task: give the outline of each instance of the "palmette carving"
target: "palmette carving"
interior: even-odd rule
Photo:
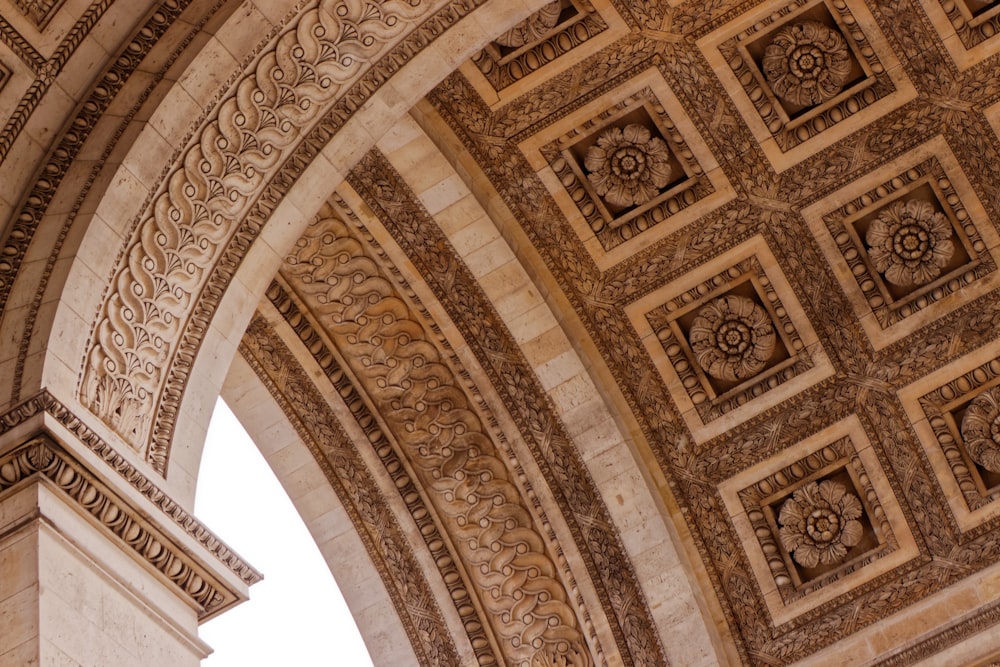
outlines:
[[[559,664],[560,656],[577,656],[572,667],[589,667],[592,663],[564,589],[532,519],[495,448],[453,374],[406,305],[339,219],[324,218],[314,221],[287,260],[281,272],[292,288],[311,302],[315,313],[370,396],[384,407],[382,414],[424,486],[435,491],[428,497],[444,518],[446,527],[464,557],[470,578],[481,588],[480,601],[494,621],[494,628],[507,659],[520,666]]]
[[[274,48],[259,59],[252,74],[243,79],[183,156],[182,166],[167,177],[165,191],[156,198],[121,262],[99,320],[88,359],[82,389],[84,403],[134,446],[143,449],[167,363],[192,305],[237,224],[252,204],[253,196],[304,131],[351,80],[358,76],[396,37],[433,8],[433,3],[388,0],[377,2],[322,0],[277,39]],[[153,460],[155,467],[165,469],[165,460]]]

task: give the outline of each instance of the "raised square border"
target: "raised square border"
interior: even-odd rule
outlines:
[[[1000,51],[1000,5],[990,8],[981,17],[973,17],[965,4],[964,0],[929,0],[919,4],[927,13],[956,66],[963,71],[971,68]],[[951,8],[946,8],[944,4],[950,4]],[[993,35],[987,35],[991,30]]]
[[[856,24],[862,31],[878,58],[885,73],[895,90],[851,114],[852,122],[843,122],[847,118],[824,120],[825,127],[816,134],[798,142],[786,150],[768,127],[760,112],[720,49],[721,45],[760,24],[770,22],[778,15],[799,12],[822,3],[824,0],[773,0],[759,6],[701,38],[696,43],[719,78],[768,159],[776,171],[780,173],[854,132],[860,127],[882,116],[916,97],[917,91],[907,77],[872,15],[864,3],[851,3],[849,10]]]
[[[937,160],[954,189],[960,193],[963,206],[985,245],[984,253],[988,253],[995,266],[1000,255],[1000,240],[972,186],[944,138],[939,135],[803,209],[801,213],[834,271],[873,347],[877,350],[887,347],[981,294],[1000,286],[1000,272],[993,270],[986,275],[929,303],[908,316],[883,327],[848,263],[828,230],[824,217],[871,190],[874,184],[888,182],[911,167],[932,158]]]
[[[625,306],[626,315],[636,329],[654,364],[666,383],[671,396],[696,442],[704,442],[725,432],[734,426],[779,403],[832,375],[834,370],[813,328],[765,239],[758,235],[707,262],[696,269]],[[802,349],[812,362],[812,367],[718,417],[706,423],[691,399],[683,383],[646,316],[667,302],[717,276],[750,257],[756,258],[802,343]]]
[[[789,622],[809,611],[838,597],[919,556],[919,549],[869,438],[857,416],[850,415],[782,451],[774,457],[761,462],[726,480],[719,485],[719,492],[738,536],[743,544],[774,626]],[[896,547],[834,580],[786,603],[778,585],[740,497],[740,491],[774,474],[846,437],[853,449],[849,457],[856,460],[877,498],[895,539]]]
[[[1000,382],[1000,342],[995,341],[898,390],[897,394],[910,421],[959,529],[964,533],[971,531],[1000,516],[1000,498],[984,502],[975,509],[970,508],[960,480],[963,476],[951,466],[958,463],[947,456],[930,421],[940,407],[952,401],[951,394],[961,392],[968,395]],[[934,415],[928,415],[926,405],[933,410]],[[942,395],[933,396],[943,389]]]
[[[497,90],[471,59],[464,62],[458,69],[472,86],[494,111],[539,85],[543,80],[553,77],[576,65],[582,60],[597,53],[630,32],[630,28],[614,7],[611,0],[591,0],[590,4],[594,11],[607,26],[602,31],[526,75],[513,84]],[[573,58],[564,57],[570,53],[574,54]]]
[[[617,88],[584,106],[521,142],[519,148],[556,202],[601,271],[605,271],[735,198],[735,192],[716,159],[660,71],[655,67],[651,67]],[[670,119],[703,172],[700,178],[706,179],[713,191],[661,222],[608,250],[602,244],[542,152],[545,146],[645,89],[650,89],[663,107],[670,110]]]

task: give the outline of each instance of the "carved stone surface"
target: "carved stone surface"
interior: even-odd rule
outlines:
[[[688,334],[692,350],[698,363],[710,375],[718,379],[733,381],[748,379],[761,371],[774,353],[776,338],[769,316],[765,310],[748,298],[735,295],[729,295],[714,300],[702,307],[692,323]]]
[[[961,432],[967,450],[974,461],[991,472],[1000,472],[1000,390],[993,388],[979,395],[969,404],[961,423]]]
[[[504,90],[608,30],[608,23],[599,12],[595,12],[590,2],[576,0],[568,1],[553,2],[518,26],[496,39],[496,44],[488,46],[473,57],[472,61],[495,91]],[[565,4],[568,15],[556,33],[552,32],[564,10]],[[509,47],[500,50],[497,46]]]
[[[263,317],[257,315],[241,341],[240,352],[275,399],[320,463],[346,508],[396,605],[411,643],[421,660],[421,664],[445,667],[458,663],[460,659],[427,581],[397,519],[391,513],[356,448],[338,425],[336,416],[293,354]],[[483,629],[485,622],[466,601],[470,598],[467,583],[458,570],[454,554],[448,548],[420,495],[406,476],[400,461],[394,454],[385,436],[369,427],[372,444],[379,452],[388,467],[399,472],[394,481],[425,541],[449,590],[480,665],[500,665],[494,650]],[[343,372],[329,355],[323,355],[324,370],[349,405],[360,412],[359,421],[374,422]],[[272,297],[286,317],[297,321],[296,332],[311,349],[317,349],[316,333],[279,286],[273,285]]]
[[[651,136],[650,129],[638,124],[630,124],[622,128],[612,127],[601,133],[595,144],[588,149],[584,163],[588,173],[588,178],[597,192],[611,204],[623,207],[644,204],[657,195],[661,189],[669,183],[671,175],[669,150],[661,138]]]
[[[851,60],[847,43],[839,32],[815,21],[806,21],[785,26],[777,32],[765,49],[762,64],[763,72],[775,94],[793,104],[805,107],[819,104],[837,95],[847,82],[851,71]]]
[[[108,295],[98,322],[83,381],[83,397],[90,408],[133,445],[145,453],[154,415],[158,417],[160,391],[191,309],[241,221],[254,204],[255,195],[299,141],[301,128],[309,125],[397,39],[434,8],[430,3],[391,2],[378,5],[356,1],[324,0],[302,14],[291,28],[284,32],[254,66],[254,72],[242,81],[235,94],[224,101],[184,154],[183,166],[166,177],[165,191],[158,195],[142,219],[113,282],[121,288]],[[165,469],[169,434],[165,432],[147,454],[158,469]],[[164,414],[169,432],[179,396],[174,390],[165,392],[175,404]]]
[[[782,504],[778,518],[782,546],[791,553],[796,562],[807,568],[821,564],[836,564],[844,560],[849,548],[856,546],[861,540],[863,532],[862,524],[858,520],[862,513],[861,503],[856,496],[846,490],[842,484],[828,479],[818,483],[812,482],[796,490],[793,495]]]
[[[34,22],[39,28],[43,27],[64,2],[66,0],[16,0],[17,8]]]
[[[991,568],[1000,557],[1000,476],[996,461],[998,287],[1000,123],[999,6],[979,1],[721,0],[717,2],[561,0],[485,48],[442,84],[412,116],[450,128],[434,137],[579,348],[596,386],[620,420],[693,565],[684,578],[696,583],[729,662],[752,665],[946,662],[978,664],[997,658],[988,628],[1000,618]],[[292,373],[258,320],[242,350],[317,444],[331,415],[301,406],[321,402],[306,386],[341,392],[406,506],[439,568],[422,579],[385,516],[353,457],[315,445],[345,484],[344,495],[386,566],[384,577],[422,662],[445,665],[457,662],[440,617],[459,618],[480,663],[571,664],[579,655],[600,665],[599,637],[612,636],[626,665],[664,664],[660,642],[633,570],[633,554],[626,552],[591,480],[546,393],[573,396],[574,386],[542,384],[495,313],[512,303],[489,303],[472,275],[495,258],[486,250],[464,264],[436,225],[460,224],[463,210],[438,211],[433,193],[454,185],[417,166],[395,175],[376,152],[351,175],[351,184],[434,297],[423,313],[392,277],[371,278],[389,261],[377,252],[361,270],[326,284],[304,281],[347,236],[301,246],[294,290],[268,296],[302,306],[278,311],[327,378]],[[77,260],[79,236],[96,228],[88,217],[148,98],[155,101],[203,41],[171,29],[189,3],[165,0],[122,46],[99,41],[126,6],[109,0],[76,3],[39,31],[29,17],[57,4],[17,0],[0,23],[5,66],[0,160],[34,175],[23,191],[2,193],[12,217],[3,228],[0,273],[5,348],[0,373],[12,379],[12,401],[51,378],[79,378],[78,396],[164,473],[179,408],[206,330],[228,286],[238,283],[244,254],[310,160],[400,64],[481,2],[449,3],[446,18],[421,1],[304,2],[271,51],[243,61],[253,74],[210,111],[139,218],[113,275],[66,287],[59,307],[74,307],[78,289],[107,290],[89,348],[74,351],[85,366],[46,351],[65,331],[47,331],[66,262]],[[65,425],[140,493],[222,559],[232,555],[65,407],[42,394],[5,416],[6,430],[41,412]],[[508,408],[552,496],[532,495],[475,389],[488,383]],[[493,566],[511,565],[531,604],[558,606],[552,627],[511,612],[520,602],[492,584]],[[479,365],[455,366],[434,332],[444,311]],[[516,559],[494,563],[480,540],[514,533],[540,573]],[[93,75],[94,85],[56,111],[69,65]],[[563,520],[583,563],[566,563],[545,517]],[[494,475],[469,485],[477,502],[459,496],[454,471]],[[179,42],[153,66],[143,56],[167,33]],[[454,601],[429,605],[429,577],[440,577]],[[96,46],[113,55],[101,72],[84,66]],[[594,582],[588,599],[569,576],[581,567]],[[663,150],[670,158],[652,171],[633,168]],[[121,90],[148,75],[150,82],[126,102]],[[393,41],[414,21],[421,26],[404,48]],[[595,631],[596,598],[611,629]],[[953,644],[981,654],[934,656]],[[420,203],[401,181],[421,181]],[[414,378],[439,385],[410,394]],[[24,458],[4,473],[38,466]],[[742,313],[722,328],[721,311]],[[381,63],[362,77],[361,60]],[[35,238],[43,222],[56,238]]]
[[[133,550],[153,568],[163,574],[198,610],[199,617],[207,619],[242,601],[239,594],[231,589],[155,525],[159,521],[172,521],[205,548],[210,554],[247,584],[254,584],[262,575],[244,562],[212,533],[98,437],[73,413],[47,393],[41,393],[22,403],[0,417],[0,435],[43,413],[52,417],[108,464],[110,470],[121,475],[123,483],[131,486],[163,513],[152,517],[100,481],[84,464],[48,436],[42,434],[0,457],[0,492],[33,475],[41,474],[79,504],[81,511],[90,515],[119,540],[122,548]]]
[[[503,46],[517,48],[542,39],[548,31],[555,27],[562,11],[562,0],[555,0],[506,32],[497,37],[494,41]]]
[[[507,661],[526,667],[568,657],[574,667],[590,667],[592,663],[566,590],[523,501],[469,399],[415,317],[359,243],[350,236],[343,222],[331,216],[315,220],[287,259],[281,274],[296,293],[312,304],[312,312],[372,400],[389,408],[381,414],[423,487],[436,489],[430,499],[464,562],[470,564],[467,571]]]
[[[617,49],[658,64],[678,100],[665,111],[685,110],[739,193],[735,199],[661,235],[643,229],[609,262],[591,262],[593,243],[574,223],[559,186],[570,182],[571,165],[551,179],[525,147],[552,145],[552,156],[599,129],[599,122],[569,135],[588,111],[596,119],[612,86],[597,82],[627,79],[634,71],[613,58],[591,60],[538,86],[538,92],[494,108],[475,99],[472,84],[454,75],[432,94],[430,101],[506,205],[586,329],[677,498],[715,593],[745,664],[787,664],[829,649],[845,662],[879,662],[868,641],[890,613],[906,616],[918,600],[974,583],[990,564],[997,512],[989,495],[996,489],[965,453],[957,427],[965,408],[997,376],[969,368],[953,390],[934,404],[951,417],[939,439],[936,412],[924,416],[945,472],[930,468],[923,428],[898,391],[912,384],[919,399],[934,388],[922,379],[989,343],[1000,316],[987,290],[994,289],[996,188],[981,176],[1000,155],[994,130],[979,111],[999,99],[985,67],[956,72],[921,6],[904,3],[855,4],[834,1],[673,7],[656,38],[633,40]],[[795,494],[787,484],[738,535],[717,493],[719,484],[778,457],[798,460],[788,452],[825,424],[838,423],[854,414],[870,441],[863,462],[847,450],[796,478],[796,484],[834,480],[861,502],[864,536],[829,571],[810,573],[780,545],[779,504]],[[715,298],[739,295],[769,309],[779,348],[809,324],[817,336],[802,348],[828,351],[830,366],[807,382],[777,381],[745,391],[700,370],[687,333],[699,308]],[[812,20],[841,35],[852,66],[838,93],[805,109],[777,97],[762,70],[766,47],[783,28]],[[865,236],[885,207],[912,199],[925,199],[948,224],[952,255],[924,284],[895,285],[877,266]],[[772,282],[785,275],[790,291],[780,293],[781,309],[758,287],[733,291],[750,264],[733,250],[759,236],[774,255],[758,261]],[[935,617],[939,640],[920,642],[923,657],[968,635],[976,625]],[[738,555],[749,540],[760,545],[760,567]],[[939,571],[934,562],[960,552],[963,566]],[[777,472],[762,473],[742,488],[775,483]],[[937,479],[963,471],[963,480],[942,489]],[[951,508],[976,496],[964,519]],[[916,100],[917,90],[941,102],[929,106]],[[876,500],[887,518],[872,519]],[[800,299],[801,318],[789,305]],[[912,633],[902,622],[892,632]]]
[[[954,251],[951,226],[943,214],[935,210],[929,202],[917,199],[894,202],[883,209],[869,227],[865,237],[870,256],[877,270],[885,276],[888,281],[898,286],[923,285],[935,279],[952,258]]]

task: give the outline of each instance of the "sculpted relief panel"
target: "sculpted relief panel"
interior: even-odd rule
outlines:
[[[515,246],[527,240],[539,254],[538,274],[553,276],[620,390],[652,465],[658,465],[706,571],[701,585],[713,592],[744,664],[789,664],[801,659],[894,664],[922,659],[995,622],[994,601],[973,595],[989,579],[997,527],[996,422],[997,202],[992,163],[999,158],[995,58],[985,46],[963,62],[949,58],[957,41],[943,45],[939,6],[986,27],[993,4],[807,1],[678,5],[654,32],[623,12],[634,33],[603,54],[536,84],[534,91],[498,106],[475,98],[473,77],[452,76],[430,96],[433,107],[480,171],[468,179],[486,178],[516,218]],[[714,166],[732,196],[656,210],[680,184],[672,180],[685,152],[662,119],[668,118],[705,174]],[[916,603],[933,596],[943,603],[922,617]],[[614,58],[626,52],[635,58],[630,68]],[[905,658],[886,657],[908,641]]]
[[[546,545],[496,449],[472,405],[433,343],[357,240],[351,238],[344,223],[333,216],[315,220],[286,261],[282,274],[296,294],[311,304],[311,310],[380,413],[421,485],[432,492],[428,497],[460,555],[500,645],[501,653],[518,666],[529,667],[564,664],[574,667],[590,667],[593,662],[557,567],[548,555]]]
[[[221,102],[215,115],[184,154],[183,166],[167,176],[164,188],[138,222],[137,232],[122,261],[97,325],[81,388],[85,404],[135,447],[145,449],[152,430],[155,442],[148,455],[156,468],[165,469],[170,433],[179,396],[173,391],[166,393],[174,405],[163,414],[159,406],[162,388],[182,331],[210,272],[240,223],[253,206],[257,192],[309,127],[379,55],[418,21],[432,12],[436,3],[338,1],[325,0],[303,14],[257,62],[252,73],[240,82],[233,96]],[[154,416],[167,422],[158,428],[152,421]],[[174,371],[186,376],[186,368]]]

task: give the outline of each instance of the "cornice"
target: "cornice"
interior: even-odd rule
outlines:
[[[52,435],[40,430],[0,458],[0,491],[36,473],[46,477],[76,501],[139,558],[158,570],[182,596],[189,598],[196,606],[202,619],[212,617],[245,600],[245,594],[224,579],[234,577],[247,587],[261,580],[263,576],[243,560],[205,526],[102,439],[67,407],[47,391],[42,391],[0,416],[0,437],[28,424],[42,414],[52,418],[108,466],[106,482]],[[171,533],[180,533],[204,552],[198,558]],[[113,490],[114,484],[130,488],[145,500],[141,507],[125,493]]]

